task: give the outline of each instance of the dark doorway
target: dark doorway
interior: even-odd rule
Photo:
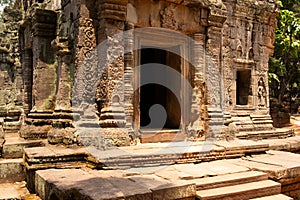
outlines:
[[[163,73],[163,77],[171,84],[175,84],[177,89],[176,88],[175,94],[169,89],[164,86],[157,84],[151,84],[143,85],[140,89],[140,124],[141,128],[146,126],[149,128],[162,128],[153,126],[149,127],[148,126],[151,122],[149,111],[152,106],[156,104],[160,104],[165,109],[167,116],[166,121],[163,127],[166,129],[179,129],[181,120],[181,113],[180,98],[179,100],[181,89],[181,82],[177,79],[172,81],[172,77],[168,76],[168,72],[163,72],[159,71],[158,73]],[[171,67],[180,73],[181,71],[181,60],[180,53],[173,53],[166,49],[160,49],[152,47],[147,47],[143,46],[141,52],[141,65],[146,64],[150,64],[146,67],[151,67],[151,63],[154,65],[159,64],[165,65]],[[143,73],[142,69],[140,76],[141,80],[147,76],[150,74]],[[179,45],[178,47],[172,47],[175,51],[180,51]],[[155,77],[155,73],[150,75]],[[162,76],[162,74],[159,75]]]
[[[248,105],[248,96],[251,95],[251,70],[244,70],[242,71],[237,71],[236,87],[237,91],[236,96],[236,104],[239,105]]]

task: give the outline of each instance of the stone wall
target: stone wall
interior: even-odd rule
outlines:
[[[19,28],[22,21],[22,12],[17,10],[5,8],[2,17],[4,22],[0,22],[0,88],[0,121],[4,122],[4,129],[18,129],[19,125],[19,118],[22,111],[23,101],[23,86],[22,71],[20,59],[20,51],[21,51],[19,43]]]

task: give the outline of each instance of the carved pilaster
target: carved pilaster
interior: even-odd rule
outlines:
[[[56,71],[55,54],[53,49],[50,44],[55,37],[56,23],[56,12],[48,10],[36,9],[33,15],[32,29],[33,37],[33,105],[32,112],[39,111],[41,112],[46,111],[54,111],[54,103],[56,87]]]
[[[205,105],[206,98],[205,97],[204,71],[205,61],[205,35],[201,34],[194,34],[194,40],[192,54],[193,61],[194,76],[192,81],[193,89],[192,94],[191,111],[190,115],[189,124],[187,128],[188,137],[191,139],[196,139],[203,136],[205,129],[207,129],[202,119],[207,118],[206,113],[207,113]]]
[[[97,64],[96,35],[94,20],[90,18],[85,17],[81,17],[74,22],[76,35],[75,40],[75,66],[76,70],[75,81],[75,90],[73,94],[73,103],[78,106],[82,103],[86,103],[93,104],[95,97],[95,85],[99,78],[99,68]]]
[[[57,37],[52,44],[56,51],[58,61],[58,65],[57,78],[58,80],[56,97],[55,110],[53,114],[53,118],[52,129],[48,133],[48,142],[54,144],[59,143],[72,144],[74,141],[74,135],[75,129],[73,129],[73,119],[71,105],[71,89],[72,87],[70,71],[71,57],[71,52],[69,48],[69,43],[68,38],[64,37]]]
[[[126,30],[124,37],[125,52],[124,57],[124,96],[125,116],[126,124],[125,126],[129,131],[133,133],[133,115],[134,111],[133,104],[133,92],[134,94],[133,87],[133,78],[134,58],[134,36],[133,34],[134,24],[127,22],[125,26],[125,30]]]
[[[100,81],[97,91],[97,98],[100,114],[100,121],[101,131],[109,138],[117,137],[118,139],[113,142],[117,145],[129,145],[129,135],[132,130],[131,120],[132,115],[132,111],[131,97],[132,89],[130,85],[132,73],[132,53],[125,54],[125,49],[126,41],[131,40],[130,33],[128,36],[124,35],[127,5],[128,1],[126,0],[103,0],[98,2],[98,17],[99,25],[97,41],[99,45],[105,43],[105,50],[101,49],[98,53],[100,56],[99,65],[102,70]],[[132,48],[129,41],[127,48]]]
[[[28,114],[30,111],[32,107],[32,76],[33,68],[32,70],[33,60],[32,49],[30,48],[26,48],[24,51],[24,56],[23,71],[23,75],[24,93],[24,103],[23,107],[25,114]]]
[[[223,24],[226,18],[222,11],[217,9],[213,9],[210,14],[208,20],[209,26],[207,30],[206,51],[206,72],[206,78],[205,78],[207,86],[207,101],[208,119],[209,129],[206,133],[206,138],[218,138],[223,124],[223,118],[222,105],[223,101],[222,80],[223,79],[221,71],[221,60],[222,34],[222,30]]]
[[[71,80],[70,73],[71,55],[71,51],[69,50],[68,43],[68,39],[63,37],[58,37],[55,42],[56,50],[58,58],[58,86],[56,98],[56,103],[55,110],[70,110],[71,108]]]
[[[55,54],[53,49],[51,46],[51,41],[55,38],[56,28],[56,22],[57,14],[53,11],[36,8],[32,10],[32,25],[31,29],[33,37],[32,41],[33,63],[32,62],[33,70],[32,99],[32,109],[28,115],[27,119],[25,121],[27,125],[23,126],[20,131],[21,135],[26,138],[43,138],[47,136],[47,134],[51,127],[55,103],[56,83],[56,74],[57,66],[55,60]]]

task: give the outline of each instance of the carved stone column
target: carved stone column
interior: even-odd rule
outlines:
[[[194,41],[193,48],[192,52],[194,77],[192,77],[192,81],[193,89],[192,94],[191,111],[190,115],[189,124],[187,128],[188,137],[191,139],[196,139],[203,136],[204,132],[207,128],[203,120],[207,118],[206,104],[206,100],[205,91],[206,90],[204,82],[205,54],[205,35],[198,33],[193,36]]]
[[[32,49],[30,48],[25,48],[24,52],[23,67],[23,72],[24,96],[24,103],[23,107],[25,114],[28,114],[30,111],[32,107],[32,76],[33,68],[32,70],[33,60]]]
[[[98,2],[98,15],[99,25],[97,43],[100,44],[104,42],[106,46],[105,49],[101,49],[98,53],[100,56],[99,65],[102,70],[101,78],[97,92],[97,96],[100,113],[100,124],[102,133],[117,146],[129,145],[129,134],[128,130],[130,130],[130,112],[131,106],[129,102],[130,100],[129,94],[131,89],[128,87],[130,76],[130,54],[127,55],[127,63],[125,67],[124,52],[124,35],[127,5],[128,1],[126,0],[103,0]],[[127,119],[124,119],[127,113]],[[126,74],[124,78],[124,73]]]
[[[57,65],[55,61],[55,56],[53,48],[51,46],[51,41],[55,38],[56,28],[56,20],[57,16],[54,11],[35,8],[32,12],[32,32],[33,38],[32,43],[33,51],[33,73],[32,96],[32,108],[25,121],[27,125],[23,126],[20,131],[21,135],[26,138],[43,138],[47,136],[47,134],[51,127],[55,102],[56,84],[56,73]]]
[[[223,22],[227,19],[220,9],[216,8],[212,9],[208,19],[209,26],[207,31],[206,50],[206,74],[205,78],[207,86],[207,99],[208,121],[209,129],[206,133],[206,138],[218,138],[223,124],[223,117],[222,106],[223,102],[222,79],[223,79],[221,71],[222,70],[221,61],[222,33]]]
[[[133,104],[133,97],[134,93],[133,88],[133,82],[134,54],[134,36],[133,34],[134,24],[129,22],[126,22],[125,29],[126,31],[124,37],[125,48],[124,61],[124,98],[125,116],[126,124],[125,126],[127,130],[128,128],[129,134],[133,136],[134,138],[133,123],[133,115],[134,111]]]
[[[70,71],[70,67],[72,59],[71,50],[70,52],[68,38],[64,37],[57,37],[53,43],[53,47],[55,48],[58,60],[57,81],[58,82],[57,87],[55,110],[53,115],[53,119],[52,128],[48,133],[48,142],[54,144],[58,143],[71,144],[75,141],[74,134],[75,130],[73,127],[73,119],[71,105],[72,81]]]

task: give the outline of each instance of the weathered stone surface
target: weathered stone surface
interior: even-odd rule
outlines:
[[[202,190],[215,188],[224,187],[232,185],[238,185],[251,182],[255,182],[259,181],[266,180],[268,179],[268,175],[266,173],[254,171],[247,171],[245,172],[231,173],[223,175],[220,175],[212,177],[208,177],[200,179],[193,180],[196,184],[197,190]]]
[[[101,199],[114,199],[118,198],[135,199],[180,199],[195,196],[195,185],[184,182],[176,182],[172,183],[165,180],[154,175],[136,176],[128,178],[116,177],[112,176],[108,177],[101,177],[101,171],[98,173],[91,173],[77,169],[61,170],[49,169],[51,170],[41,170],[36,172],[36,192],[44,199],[59,197],[64,199],[76,194],[76,198]]]
[[[70,168],[90,167],[93,168],[96,164],[92,162],[87,159],[88,155],[87,151],[82,148],[72,149],[64,147],[56,147],[49,146],[45,147],[24,148],[25,160],[25,166],[28,171],[29,177],[28,179],[33,179],[29,172],[36,170],[42,169],[53,168],[63,168],[61,169]]]
[[[269,104],[267,76],[269,56],[273,53],[274,32],[278,7],[274,1],[214,1],[166,0],[143,2],[138,0],[122,1],[87,1],[80,4],[76,1],[24,2],[15,5],[25,13],[6,9],[4,19],[12,25],[5,28],[8,40],[1,39],[0,44],[3,53],[10,56],[5,60],[1,60],[0,83],[5,86],[0,92],[4,98],[0,99],[0,114],[6,111],[17,110],[25,119],[25,126],[19,131],[24,138],[48,138],[50,143],[72,144],[78,142],[75,131],[68,130],[74,128],[73,117],[78,121],[83,120],[81,126],[89,126],[100,125],[107,139],[99,138],[102,142],[120,146],[134,144],[142,138],[141,142],[180,140],[189,139],[194,141],[206,138],[233,139],[233,137],[262,139],[272,137],[287,137],[291,134],[279,135],[252,131],[273,130],[272,120],[269,114]],[[172,85],[177,85],[179,100],[183,104],[178,106],[175,99],[167,92],[154,91],[167,112],[167,122],[164,128],[178,130],[177,138],[165,130],[147,140],[141,132],[143,125],[144,114],[143,110],[155,95],[151,95],[145,105],[136,87],[140,87],[141,72],[134,70],[136,65],[145,64],[141,47],[149,45],[155,48],[163,48],[168,54],[165,64],[179,72],[191,87],[191,92],[180,82],[173,81]],[[85,105],[93,106],[97,104],[92,114],[96,116],[94,124],[87,120],[82,109]],[[175,46],[181,48],[177,57],[168,52]],[[182,57],[190,59],[191,67],[180,61]],[[138,28],[150,28],[150,32],[138,33]],[[79,110],[77,117],[70,115],[75,108]],[[237,153],[231,153],[230,157],[241,156]],[[148,59],[150,63],[157,62],[152,57]],[[20,32],[16,31],[22,21]],[[116,34],[122,34],[126,31],[125,37]],[[135,54],[136,48],[141,52]]]
[[[181,181],[174,181],[169,184],[159,186],[151,189],[152,191],[152,198],[156,200],[163,199],[170,199],[168,200],[175,199],[193,198],[195,197],[196,189],[195,184],[187,182]]]
[[[1,159],[0,162],[0,183],[12,183],[18,181],[18,182],[26,180],[25,179],[25,170],[23,164],[22,165],[23,160],[21,159]]]
[[[20,182],[22,183],[7,183],[1,184],[0,182],[0,199],[18,199],[16,200],[26,199],[26,197],[29,197],[29,192],[26,187],[26,183],[24,182]],[[38,198],[34,198],[32,199],[39,200],[39,198]]]
[[[210,161],[233,157],[243,157],[246,153],[249,154],[267,151],[267,144],[260,142],[248,141],[232,141],[232,143],[228,142],[219,142],[216,146],[212,144],[210,145],[204,142],[187,142],[165,143],[157,143],[141,144],[137,146],[125,147],[117,147],[100,150],[92,146],[70,148],[55,146],[51,146],[31,148],[27,148],[24,150],[26,157],[26,166],[30,169],[43,169],[46,167],[58,167],[84,165],[86,161],[93,166],[97,166],[99,168],[115,169],[120,168],[120,169],[132,167],[153,166],[180,163],[191,163],[205,161]],[[204,172],[208,172],[214,174],[227,171],[236,172],[245,170],[245,168],[236,166],[226,162],[220,161],[216,161],[215,165],[206,165],[204,162],[198,165],[203,167]],[[200,176],[194,170],[194,165],[188,166],[187,166],[191,171],[181,168],[182,173],[179,176],[187,178],[191,176]],[[219,164],[223,167],[218,167]]]
[[[279,194],[281,190],[280,184],[273,181],[267,180],[263,181],[255,182],[251,183],[247,183],[233,186],[223,187],[219,188],[200,191],[197,191],[197,197],[205,200],[212,199],[237,199],[235,200],[249,199],[257,197],[267,196],[275,194]]]
[[[1,56],[0,61],[0,86],[1,84],[0,93],[0,123],[3,122],[3,129],[12,129],[12,131],[17,130],[20,128],[18,123],[21,112],[22,104],[22,86],[23,82],[22,77],[22,70],[20,60],[21,49],[19,41],[19,28],[22,21],[22,12],[18,10],[6,8],[3,11],[3,22],[0,23],[1,28],[0,33],[0,52]]]
[[[277,194],[279,195],[275,195],[263,197],[251,199],[252,200],[292,200],[293,198],[286,196],[282,194]]]
[[[20,130],[20,136],[26,139],[40,139],[47,138],[47,135],[48,133],[51,129],[51,125],[37,126],[23,125]],[[43,123],[45,123],[44,121]],[[50,121],[49,123],[51,123]]]
[[[257,155],[250,157],[248,157],[243,160],[230,160],[231,163],[244,166],[254,170],[262,171],[268,173],[269,178],[277,181],[282,184],[282,189],[283,193],[294,198],[299,198],[299,193],[297,193],[299,185],[299,177],[300,169],[298,159],[299,161],[299,155],[297,154],[287,152],[275,151],[270,151],[266,154],[261,155]]]
[[[52,128],[47,134],[48,142],[51,144],[60,144],[71,145],[75,143],[77,143],[77,139],[75,135],[73,134],[77,131],[73,128],[68,128],[64,129]]]
[[[23,149],[26,148],[33,147],[44,146],[46,142],[47,141],[39,140],[24,140],[23,138],[15,137],[5,137],[5,143],[3,146],[2,152],[2,156],[5,158],[22,158],[23,156]]]

